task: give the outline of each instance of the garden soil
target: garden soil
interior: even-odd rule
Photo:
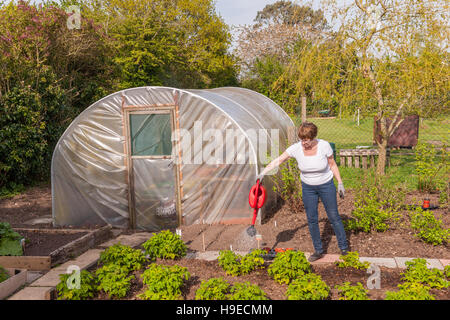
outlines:
[[[181,227],[182,238],[189,248],[194,251],[230,249],[244,251],[259,247],[280,248],[290,248],[307,252],[314,252],[308,229],[305,213],[293,214],[285,203],[263,220],[261,224],[254,226],[263,239],[258,243],[255,238],[248,237],[245,232],[249,225],[215,225],[199,224]],[[426,243],[414,236],[413,232],[409,226],[409,220],[406,209],[397,223],[389,231],[370,234],[347,232],[351,251],[358,251],[361,257],[414,257],[450,259],[450,249],[449,244],[435,246]],[[33,187],[26,192],[9,199],[0,199],[0,221],[9,223],[14,227],[31,227],[26,222],[37,218],[51,217],[51,190],[50,186]],[[331,254],[336,254],[340,253],[334,233],[322,204],[319,202],[319,224],[324,249]],[[345,199],[338,198],[338,207],[343,220],[351,218],[351,213],[354,207],[354,198],[352,192],[348,189]],[[407,195],[406,202],[411,205],[422,204],[424,198],[430,198],[432,205],[438,205],[438,195],[413,192]],[[438,209],[433,211],[436,217],[441,217],[445,228],[450,228],[450,218],[447,209]],[[31,226],[35,228],[53,228],[51,223]],[[93,229],[101,226],[85,226],[86,229]],[[248,210],[249,218],[253,213],[249,206]]]

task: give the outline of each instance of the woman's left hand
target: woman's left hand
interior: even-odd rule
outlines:
[[[343,198],[344,198],[345,194],[345,189],[343,183],[338,183],[338,192],[340,197]]]

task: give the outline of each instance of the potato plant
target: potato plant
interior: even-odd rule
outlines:
[[[311,264],[307,260],[303,252],[299,251],[289,250],[285,252],[278,253],[272,263],[268,268],[268,274],[276,281],[281,284],[283,283],[288,284],[292,280],[311,272]]]
[[[186,245],[178,235],[173,233],[168,230],[164,230],[157,234],[153,232],[153,236],[142,245],[145,250],[145,252],[152,260],[156,258],[169,259],[175,259],[184,257],[186,255],[187,249]]]

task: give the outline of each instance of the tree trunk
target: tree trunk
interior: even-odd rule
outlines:
[[[389,139],[387,123],[387,118],[383,116],[380,120],[380,141],[376,144],[378,144],[379,152],[377,165],[377,169],[376,170],[378,175],[384,176],[385,174],[386,159],[388,142]]]
[[[306,122],[307,120],[306,103],[306,97],[304,94],[301,98],[301,102],[302,112],[301,117],[302,123]]]

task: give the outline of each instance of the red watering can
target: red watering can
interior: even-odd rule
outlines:
[[[247,230],[247,234],[252,237],[256,235],[256,231],[254,226],[255,224],[258,211],[263,205],[266,199],[266,192],[265,188],[261,185],[260,184],[260,180],[258,179],[256,183],[251,189],[249,195],[249,202],[250,206],[254,209],[253,214],[252,224]]]

